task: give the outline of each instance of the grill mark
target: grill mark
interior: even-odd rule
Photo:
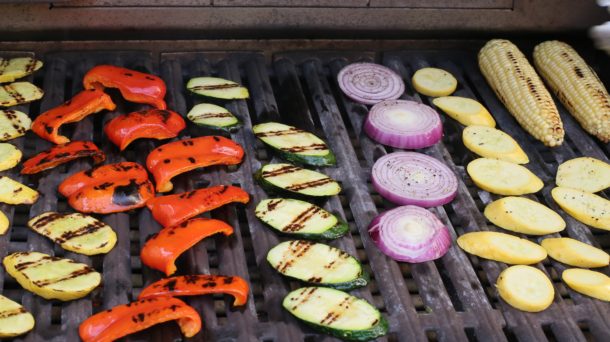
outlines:
[[[262,177],[267,178],[276,177],[285,174],[296,172],[301,170],[301,168],[297,166],[291,165],[287,165],[276,170],[270,171],[263,171],[262,173]]]
[[[9,59],[1,59],[0,57],[0,75],[3,75],[6,68],[9,65],[10,61]]]
[[[21,271],[27,268],[33,268],[41,265],[47,262],[47,260],[53,260],[58,259],[50,256],[44,256],[39,259],[30,261],[23,262],[15,265],[14,264],[14,268],[18,271]]]
[[[81,276],[83,276],[87,274],[95,272],[91,267],[87,266],[86,265],[83,269],[76,270],[65,276],[59,278],[43,280],[35,281],[33,283],[38,286],[41,287],[47,286],[65,281]]]
[[[196,86],[189,89],[191,90],[218,90],[225,89],[236,88],[240,87],[240,85],[233,83],[226,83],[224,84],[210,85],[206,85]]]
[[[333,312],[334,311],[329,312],[327,316],[322,320],[321,319],[320,324],[330,325],[331,324],[337,320],[349,307],[350,301],[351,301],[353,297],[347,297],[338,305],[340,309],[343,309],[341,311]]]
[[[193,120],[211,118],[215,118],[230,117],[234,116],[230,113],[226,112],[222,113],[210,113],[202,114],[195,116],[192,117]]]
[[[306,241],[295,241],[293,247],[292,243],[289,249],[288,248],[288,253],[284,255],[282,260],[278,264],[276,267],[279,272],[283,273],[291,267],[296,259],[304,256],[308,251],[314,243]]]
[[[269,212],[274,211],[281,202],[283,202],[283,199],[279,199],[274,202],[273,200],[268,202],[267,207],[267,212]]]
[[[313,144],[305,146],[297,146],[280,148],[280,150],[293,153],[321,150],[327,150],[327,146],[323,143],[318,143],[320,144]]]
[[[26,313],[27,312],[24,307],[19,307],[21,308],[18,308],[11,310],[0,311],[0,319],[4,319],[10,317]]]
[[[27,74],[31,74],[34,70],[36,64],[36,60],[32,58],[28,58],[29,60],[27,64],[26,63],[25,71]]]
[[[10,85],[4,85],[3,87],[9,96],[13,98],[17,103],[22,103],[26,102],[26,101],[25,97],[12,87],[12,85],[8,84]]]
[[[329,178],[325,178],[321,179],[304,183],[297,184],[286,187],[287,190],[294,191],[300,191],[309,188],[317,187],[320,186],[333,182],[333,180]]]
[[[38,229],[47,225],[52,222],[67,216],[68,215],[57,213],[52,213],[41,217],[38,217],[35,221],[30,224],[30,228],[31,227],[35,229]]]
[[[259,138],[270,137],[283,136],[296,134],[307,133],[309,132],[307,132],[294,127],[285,130],[271,131],[256,133],[255,132],[255,136]]]
[[[307,302],[311,297],[315,291],[317,291],[318,288],[316,287],[312,287],[309,291],[305,291],[299,295],[300,296],[296,298],[293,300],[297,300],[301,298],[302,296],[302,300],[293,306],[292,309],[293,311],[299,306]]]
[[[295,232],[300,230],[304,228],[306,222],[323,209],[319,208],[321,207],[311,206],[309,208],[302,212],[298,215],[287,225],[281,231],[288,232]]]
[[[97,231],[105,227],[106,226],[103,222],[99,221],[94,222],[82,227],[72,231],[67,231],[60,235],[59,237],[54,240],[61,244],[69,240],[89,234],[92,234]]]

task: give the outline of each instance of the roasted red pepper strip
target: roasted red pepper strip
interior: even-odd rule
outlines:
[[[249,195],[239,187],[225,185],[195,190],[178,194],[156,197],[147,201],[147,207],[150,209],[155,220],[165,227],[176,225],[202,213],[212,210],[229,203],[234,202],[247,203],[249,200]]]
[[[182,140],[169,143],[159,147],[154,150],[148,155],[146,163],[148,170],[153,174],[156,184],[156,190],[159,192],[167,192],[173,190],[173,185],[170,180],[177,175],[198,168],[214,165],[230,165],[239,164],[243,158],[244,152],[241,146],[232,140],[221,136],[206,136],[195,138]]]
[[[32,124],[31,129],[40,137],[56,144],[63,144],[71,141],[69,138],[59,135],[59,128],[64,124],[77,122],[89,115],[104,110],[113,110],[117,107],[109,96],[100,90],[91,89],[80,92],[71,99],[61,105],[39,115]]]
[[[225,293],[234,296],[234,306],[238,306],[245,305],[248,299],[249,287],[248,283],[242,278],[237,276],[197,275],[186,275],[162,279],[150,285],[143,289],[138,298],[140,299],[158,296],[187,296]]]
[[[216,219],[200,218],[195,218],[176,225],[164,228],[150,238],[144,245],[141,251],[141,259],[143,263],[149,267],[163,272],[168,276],[176,272],[175,260],[184,252],[205,238],[218,233],[222,233],[226,236],[233,235],[233,228],[225,222]]]
[[[167,296],[162,296],[158,297],[153,297],[126,304],[116,306],[109,310],[100,312],[90,317],[81,323],[79,327],[79,335],[84,342],[109,342],[139,331],[146,329],[154,325],[172,320],[176,320],[183,334],[187,337],[191,337],[197,334],[201,329],[201,319],[197,311],[179,299]]]
[[[132,141],[141,138],[152,138],[160,140],[176,137],[180,131],[184,129],[186,125],[181,115],[169,110],[150,109],[134,112],[118,116],[106,124],[104,130],[109,140],[119,147],[122,152]]]
[[[75,159],[83,157],[92,157],[94,164],[98,164],[104,161],[106,157],[104,153],[92,142],[88,141],[73,141],[68,143],[54,146],[48,150],[42,152],[24,162],[21,172],[23,174],[33,174],[56,167],[61,164],[66,163]]]
[[[132,102],[148,104],[153,106],[158,109],[166,109],[166,104],[164,100],[166,92],[166,86],[164,81],[157,76],[111,65],[99,65],[88,71],[84,77],[83,84],[85,89],[117,88],[125,99]]]
[[[134,162],[122,162],[118,163],[102,165],[94,167],[90,169],[75,173],[66,178],[59,186],[58,190],[63,196],[68,197],[82,188],[89,186],[105,185],[102,187],[108,187],[104,183],[112,182],[123,179],[134,179],[138,182],[148,180],[148,174],[143,166]]]

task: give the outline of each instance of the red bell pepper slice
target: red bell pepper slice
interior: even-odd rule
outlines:
[[[116,107],[111,98],[101,90],[92,89],[83,91],[75,95],[72,99],[67,101],[61,105],[39,115],[33,122],[31,128],[37,135],[44,139],[57,144],[63,144],[71,141],[69,138],[59,135],[59,128],[64,124],[77,122],[89,115],[104,110],[114,110]]]
[[[172,320],[176,320],[183,334],[187,337],[191,337],[197,334],[201,329],[201,319],[197,311],[179,299],[165,296],[153,297],[117,306],[105,311],[100,312],[88,318],[79,325],[79,335],[84,342],[109,342],[139,331],[146,329],[154,325]]]
[[[220,293],[234,296],[234,306],[238,306],[245,305],[248,299],[249,287],[248,283],[242,278],[237,276],[197,275],[185,275],[162,279],[151,284],[142,290],[138,298],[141,299],[159,296],[188,296],[212,294],[216,294]]]
[[[166,109],[166,104],[164,100],[166,92],[166,86],[164,81],[157,76],[111,65],[98,65],[87,72],[83,80],[84,89],[92,89],[117,88],[125,99],[132,102],[148,104],[153,106],[158,109]]]
[[[246,203],[250,200],[248,193],[238,187],[222,185],[213,187],[195,190],[178,194],[156,197],[148,201],[146,205],[150,209],[155,220],[165,227],[176,225],[200,214],[215,209],[232,202]]]
[[[159,147],[154,150],[148,155],[146,163],[148,170],[153,174],[156,184],[156,190],[159,192],[167,192],[173,190],[173,185],[170,180],[177,175],[198,168],[214,165],[230,165],[239,164],[243,158],[244,152],[241,146],[232,140],[221,136],[206,136],[195,138],[182,140],[169,143]]]
[[[195,218],[176,225],[164,228],[150,238],[144,245],[141,251],[141,259],[143,263],[151,268],[164,272],[168,276],[176,272],[175,260],[184,252],[200,241],[208,237],[217,233],[222,233],[226,236],[233,235],[233,228],[225,222],[216,219],[200,218]]]
[[[106,157],[104,153],[92,142],[88,141],[73,141],[68,143],[54,146],[47,150],[40,153],[24,162],[21,172],[23,174],[34,174],[46,170],[51,169],[61,164],[66,163],[78,158],[85,157],[92,157],[94,164],[98,164],[104,161]]]
[[[186,125],[181,115],[169,110],[152,109],[134,112],[122,115],[116,117],[106,124],[104,130],[109,140],[119,147],[122,152],[132,141],[141,138],[152,138],[160,140],[176,137],[180,131],[184,129]]]

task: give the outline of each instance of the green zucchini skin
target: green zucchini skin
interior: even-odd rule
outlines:
[[[381,316],[380,321],[374,326],[369,329],[365,330],[352,331],[346,330],[335,329],[314,324],[300,319],[296,317],[299,321],[303,322],[314,329],[326,334],[348,341],[369,341],[385,335],[387,335],[389,328],[388,323],[385,317]]]
[[[262,177],[262,168],[254,173],[253,178],[257,181],[264,191],[271,195],[284,196],[304,200],[316,200],[318,204],[328,199],[331,195],[325,195],[315,196],[303,194],[295,191],[291,191],[275,185],[268,181]]]
[[[300,279],[282,274],[282,276],[293,280],[301,282],[309,286],[318,286],[327,287],[339,290],[346,291],[350,291],[359,288],[366,287],[370,280],[370,275],[362,267],[362,271],[358,278],[347,282],[330,284],[326,283],[321,283],[307,282]]]
[[[199,123],[194,123],[198,126],[220,131],[225,132],[231,133],[236,131],[240,129],[243,125],[241,121],[238,119],[237,123],[231,125],[225,126],[219,126],[203,124]]]
[[[309,156],[296,154],[284,151],[268,144],[266,144],[278,157],[290,162],[300,165],[319,166],[332,166],[336,165],[336,160],[335,156],[331,150],[329,150],[329,153],[323,156]]]

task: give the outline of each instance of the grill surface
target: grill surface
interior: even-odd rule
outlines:
[[[245,127],[230,136],[247,149],[244,161],[240,167],[212,167],[178,177],[174,183],[176,192],[217,184],[232,184],[240,186],[253,196],[248,206],[229,206],[212,212],[210,216],[225,220],[235,228],[235,236],[207,238],[178,260],[179,274],[200,273],[238,275],[251,282],[252,296],[244,309],[232,309],[229,300],[219,295],[185,299],[202,314],[204,329],[195,340],[284,341],[331,341],[329,337],[318,335],[289,316],[280,306],[284,295],[300,285],[283,278],[268,265],[265,259],[267,251],[281,240],[254,217],[253,208],[266,194],[253,181],[251,173],[273,158],[251,132],[251,125],[268,120],[279,120],[314,132],[325,139],[337,156],[337,167],[322,170],[342,183],[342,193],[326,202],[325,208],[340,215],[350,224],[351,234],[330,243],[358,257],[372,277],[370,286],[352,292],[372,302],[390,321],[390,334],[381,341],[447,341],[562,340],[567,341],[610,340],[610,305],[580,295],[568,289],[559,278],[564,265],[547,260],[537,266],[552,278],[556,292],[554,304],[543,313],[531,314],[513,309],[499,299],[493,284],[506,265],[469,256],[454,245],[441,260],[419,264],[395,263],[379,252],[368,237],[367,226],[376,214],[393,207],[372,190],[369,179],[370,168],[377,158],[392,150],[375,143],[360,133],[367,108],[343,97],[335,82],[337,71],[352,61],[377,61],[389,66],[408,81],[415,70],[425,66],[436,66],[447,69],[457,77],[459,85],[456,95],[476,98],[489,108],[500,128],[508,132],[520,142],[532,161],[527,166],[545,181],[545,189],[529,198],[542,202],[562,214],[569,227],[560,235],[574,237],[610,251],[610,233],[591,230],[563,213],[549,197],[558,163],[585,154],[607,161],[610,148],[595,141],[560,107],[567,134],[565,144],[555,149],[546,148],[525,133],[499,102],[478,71],[475,54],[454,51],[347,52],[300,52],[275,54],[270,65],[261,52],[164,53],[159,56],[137,51],[111,52],[60,52],[36,56],[45,60],[45,67],[30,79],[47,92],[42,101],[16,108],[34,116],[59,104],[80,90],[83,74],[94,65],[108,63],[158,74],[168,83],[168,107],[183,114],[202,99],[187,94],[184,83],[193,76],[212,75],[239,81],[250,89],[251,99],[247,101],[219,102],[243,120]],[[56,187],[66,175],[90,167],[87,159],[32,177],[20,177],[17,170],[2,172],[38,188],[43,197],[33,206],[0,206],[14,224],[9,233],[0,237],[0,256],[14,251],[33,250],[72,258],[91,265],[103,274],[103,286],[84,299],[66,303],[47,301],[24,290],[0,268],[0,292],[22,303],[36,317],[36,328],[19,341],[76,341],[78,324],[91,314],[133,300],[144,286],[160,278],[160,273],[141,266],[139,251],[146,238],[160,229],[147,210],[103,216],[103,220],[115,229],[119,237],[117,245],[107,256],[87,257],[65,251],[25,227],[28,218],[49,210],[70,211],[64,199],[57,196]],[[468,231],[497,230],[483,218],[482,208],[497,197],[474,187],[463,168],[473,157],[461,143],[461,126],[443,115],[445,135],[442,142],[422,152],[445,161],[461,178],[458,197],[451,203],[433,210],[450,229],[454,237]],[[139,105],[128,103],[112,92],[118,106],[115,112],[90,116],[76,125],[64,128],[73,139],[92,140],[108,154],[108,163],[129,160],[144,163],[145,155],[160,142],[148,140],[135,142],[121,155],[102,133],[103,124],[118,114],[140,109]],[[169,341],[181,338],[177,325],[167,323],[129,337],[130,341],[151,340]],[[12,142],[24,150],[24,159],[48,148],[51,144],[30,134]],[[182,137],[206,135],[214,133],[189,123]],[[416,94],[407,82],[407,90],[403,97],[429,104],[429,99]],[[1,57],[22,56],[28,53],[0,52]]]

